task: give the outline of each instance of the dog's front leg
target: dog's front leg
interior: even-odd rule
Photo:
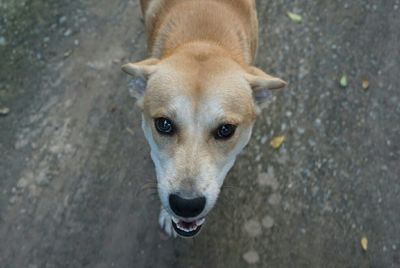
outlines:
[[[171,220],[172,220],[171,217],[167,211],[161,206],[161,209],[159,217],[159,223],[164,232],[173,237],[177,237],[177,234],[173,228]]]

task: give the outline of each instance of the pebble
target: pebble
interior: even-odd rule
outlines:
[[[59,20],[60,25],[61,24],[65,22],[66,22],[67,18],[66,16],[62,16]]]
[[[274,225],[274,219],[271,217],[267,215],[268,216],[265,216],[262,220],[262,226],[268,229],[272,228]]]
[[[300,128],[297,129],[297,132],[300,134],[304,134],[305,133],[305,129],[300,127]]]
[[[258,220],[253,219],[246,222],[245,221],[244,228],[245,232],[251,237],[256,237],[261,235],[262,234],[262,230],[261,225]]]
[[[259,262],[260,260],[259,254],[254,250],[251,250],[243,254],[243,259],[249,264],[255,264]]]
[[[0,37],[0,46],[5,46],[6,45],[6,41],[5,37],[1,36]]]
[[[22,178],[18,181],[17,186],[19,188],[26,188],[24,187],[28,186],[29,183],[26,179]]]
[[[9,199],[9,203],[11,204],[15,204],[17,202],[18,198],[17,196],[13,196]]]
[[[261,139],[261,144],[265,144],[267,142],[268,138],[268,136],[264,135]]]
[[[274,205],[278,205],[280,203],[281,199],[281,195],[277,193],[273,193],[273,195],[272,193],[268,199],[269,204]]]
[[[72,51],[71,50],[67,50],[63,55],[65,59],[66,58],[69,57],[72,53]]]
[[[1,109],[0,107],[0,115],[6,115],[10,112],[10,108],[6,107],[2,107]]]
[[[271,187],[274,191],[278,189],[279,188],[279,184],[275,176],[274,175],[274,171],[273,167],[269,166],[268,169],[267,173],[260,173],[258,176],[258,182],[260,186],[267,186]]]
[[[40,176],[36,177],[36,184],[39,186],[47,186],[49,183],[50,182],[48,178],[46,177],[48,176]]]
[[[67,29],[64,33],[64,36],[67,37],[71,35],[72,34],[72,30],[71,29]]]

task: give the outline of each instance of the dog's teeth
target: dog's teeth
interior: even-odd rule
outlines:
[[[202,225],[205,221],[205,218],[203,218],[201,219],[196,221],[196,225],[198,226]]]
[[[187,228],[186,228],[178,224],[177,227],[181,230],[185,232],[190,232],[196,229],[198,227],[196,226],[191,227]]]
[[[189,230],[184,227],[178,224],[177,227],[181,230],[187,232],[189,232],[187,231]]]
[[[172,221],[173,219],[174,223],[178,224],[179,222],[180,221],[176,218],[172,216]]]

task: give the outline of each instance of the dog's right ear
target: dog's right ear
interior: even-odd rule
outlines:
[[[146,89],[147,83],[148,78],[149,79],[150,75],[156,71],[158,66],[157,66],[160,60],[155,58],[151,58],[135,63],[129,63],[122,66],[121,69],[126,73],[134,77],[130,84],[130,91],[133,96],[139,101],[141,100],[143,96]]]
[[[269,91],[272,90],[280,89],[286,86],[287,84],[286,82],[279,78],[271,76],[260,69],[254,66],[250,66],[247,73],[245,75],[246,79],[249,83],[253,92],[253,96],[255,103],[258,108],[258,111],[261,111],[268,103],[269,95],[270,97]]]

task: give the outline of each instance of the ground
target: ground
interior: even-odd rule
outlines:
[[[260,44],[256,65],[288,81],[288,89],[273,94],[274,100],[258,119],[253,137],[228,176],[220,198],[199,236],[189,240],[168,238],[160,231],[157,221],[160,204],[154,189],[155,175],[148,148],[140,128],[140,115],[128,91],[128,78],[119,70],[122,63],[142,59],[146,57],[145,35],[137,1],[119,0],[66,1],[62,0],[2,0],[0,7],[0,267],[65,267],[400,267],[400,60],[400,1],[329,0],[307,1],[257,1],[260,24]],[[270,146],[271,138],[283,134],[286,140],[278,150]],[[292,21],[287,15],[288,10],[302,16],[301,22]],[[360,242],[364,236],[368,241],[367,251],[362,249]],[[362,80],[369,80],[368,90],[362,87]],[[339,85],[344,74],[348,85]]]

